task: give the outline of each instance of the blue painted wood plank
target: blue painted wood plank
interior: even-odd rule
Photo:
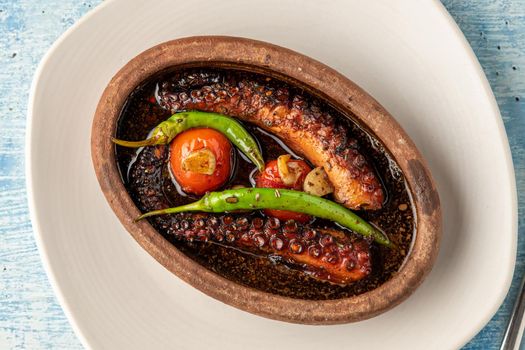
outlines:
[[[20,0],[16,1],[0,0],[0,349],[82,349],[53,293],[41,263],[34,239],[27,209],[24,173],[24,145],[26,112],[29,87],[38,62],[58,36],[100,1],[52,0]]]
[[[24,134],[28,92],[32,76],[39,61],[54,40],[84,14],[98,4],[101,0],[0,0],[0,349],[82,349],[54,296],[40,261],[33,237],[27,209],[24,174]],[[441,0],[462,29],[474,50],[489,80],[498,101],[509,138],[515,166],[520,208],[518,255],[516,273],[509,295],[498,312],[489,323],[465,348],[470,349],[497,349],[503,334],[521,277],[525,272],[525,39],[525,0]]]

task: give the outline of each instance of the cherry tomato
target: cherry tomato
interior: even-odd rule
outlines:
[[[273,160],[266,163],[264,173],[259,173],[256,179],[256,187],[290,189],[302,191],[305,177],[311,170],[310,166],[305,162],[301,160],[289,160],[286,164],[296,163],[300,174],[294,184],[290,186],[284,184],[279,174],[277,160]],[[267,215],[272,216],[284,221],[289,220],[294,220],[300,222],[308,222],[311,218],[309,215],[290,211],[269,209],[265,209],[264,212]]]
[[[207,128],[194,128],[177,135],[170,145],[170,164],[172,172],[175,178],[185,192],[200,195],[218,188],[224,184],[229,178],[231,170],[231,157],[232,147],[228,139],[218,131]]]

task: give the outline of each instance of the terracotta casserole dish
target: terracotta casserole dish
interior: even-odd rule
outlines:
[[[438,252],[441,233],[441,209],[435,185],[424,160],[414,144],[400,126],[381,105],[353,82],[322,63],[290,50],[263,42],[241,38],[214,36],[203,36],[174,40],[156,46],[142,53],[130,61],[114,76],[101,97],[92,125],[91,150],[95,171],[102,190],[114,212],[127,230],[138,243],[161,264],[177,276],[209,296],[245,311],[276,320],[305,324],[334,324],[360,321],[377,315],[390,309],[405,300],[421,283],[432,267]],[[116,147],[111,140],[118,132],[118,123],[127,100],[132,92],[149,78],[168,69],[191,69],[199,67],[237,71],[263,75],[295,86],[322,100],[378,140],[403,173],[413,215],[413,235],[403,261],[389,279],[372,289],[341,298],[314,299],[291,297],[254,288],[226,278],[197,262],[164,237],[146,220],[134,222],[141,213],[127,190],[118,166]]]

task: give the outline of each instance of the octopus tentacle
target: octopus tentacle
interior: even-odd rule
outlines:
[[[183,241],[214,242],[255,253],[278,256],[316,278],[339,284],[346,284],[366,277],[371,271],[371,263],[369,247],[369,243],[362,239],[348,237],[340,232],[327,231],[313,228],[309,225],[301,225],[291,219],[283,223],[276,218],[251,217],[246,215],[234,217],[229,215],[218,216],[189,213],[184,213],[175,215],[175,221],[168,229],[168,233]]]
[[[339,284],[345,284],[362,279],[371,273],[372,266],[370,242],[358,236],[348,236],[343,231],[314,228],[311,224],[300,224],[292,220],[281,222],[275,218],[264,218],[247,214],[227,215],[219,215],[199,213],[181,213],[167,217],[151,219],[154,224],[161,225],[166,232],[178,240],[192,242],[211,242],[253,253],[279,257],[286,262],[317,279]],[[141,210],[147,211],[170,207],[161,192],[152,190],[162,181],[162,167],[167,156],[167,146],[144,147],[130,170],[130,184],[138,195],[136,200]]]
[[[323,167],[335,188],[334,196],[336,200],[351,209],[378,209],[382,206],[384,195],[380,182],[366,158],[359,152],[357,142],[348,136],[348,130],[342,125],[337,123],[330,113],[314,103],[309,103],[301,94],[292,92],[288,88],[275,87],[245,78],[237,82],[221,81],[208,75],[199,79],[195,76],[191,93],[173,91],[176,84],[162,83],[156,93],[159,105],[173,113],[183,110],[198,110],[226,114],[253,123],[283,139],[291,148],[300,153],[318,167]]]

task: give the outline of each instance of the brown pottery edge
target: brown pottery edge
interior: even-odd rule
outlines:
[[[121,222],[138,243],[166,268],[191,285],[214,298],[243,310],[273,319],[304,324],[334,324],[360,321],[377,315],[397,305],[408,297],[421,283],[432,267],[438,253],[441,234],[441,211],[439,197],[426,163],[414,144],[400,126],[377,101],[348,79],[322,63],[285,48],[250,39],[216,36],[202,36],[175,40],[160,44],[140,54],[124,66],[113,78],[104,91],[96,111],[92,127],[91,148],[93,163],[100,186],[110,205]],[[363,125],[380,139],[395,159],[403,172],[410,188],[415,209],[417,231],[411,252],[401,270],[391,279],[374,290],[354,297],[324,301],[299,300],[267,293],[232,282],[210,271],[187,257],[166,240],[146,221],[136,223],[132,220],[140,214],[124,187],[115,161],[115,149],[109,138],[115,134],[116,125],[122,106],[133,89],[148,77],[169,67],[186,65],[225,66],[262,72],[282,78],[288,78],[320,93],[339,109],[357,117],[357,122]]]

